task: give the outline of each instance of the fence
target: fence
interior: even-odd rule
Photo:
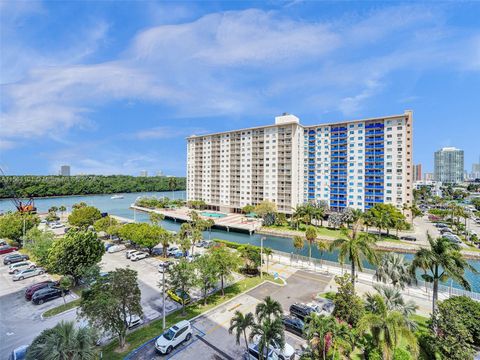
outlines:
[[[341,265],[340,263],[316,258],[311,258],[293,253],[289,253],[273,250],[273,253],[278,256],[278,258],[274,257],[280,263],[288,265],[293,265],[294,262],[300,265],[311,267],[316,271],[322,271],[330,274],[328,267],[332,267],[338,270],[341,270],[341,275],[345,272],[349,272],[349,264]],[[468,291],[466,290],[453,287],[451,282],[450,287],[439,283],[438,288],[439,294],[450,296],[466,296],[478,301],[480,301],[480,293]],[[372,276],[370,282],[360,278],[358,281],[366,284],[371,284],[374,282],[373,275],[375,275],[376,271],[372,269],[364,268],[361,273],[367,274]],[[427,291],[433,291],[433,283],[429,283],[422,280],[417,280],[416,287],[422,289],[427,289]]]

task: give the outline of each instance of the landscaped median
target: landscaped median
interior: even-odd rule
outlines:
[[[209,310],[230,300],[236,296],[255,287],[268,280],[280,284],[284,284],[279,280],[274,280],[272,276],[265,274],[263,278],[258,277],[246,278],[226,288],[225,289],[225,296],[222,297],[219,292],[211,295],[207,298],[207,305],[203,305],[203,301],[188,305],[185,310],[185,314],[182,316],[182,310],[178,310],[170,314],[166,318],[166,324],[167,328],[180,321],[186,319],[191,319]],[[114,360],[117,359],[124,359],[129,353],[150,340],[160,335],[164,330],[162,327],[162,319],[160,318],[127,335],[125,348],[121,350],[118,349],[118,340],[113,341],[102,348],[102,354],[104,359]]]
[[[48,310],[42,314],[43,319],[44,318],[48,318],[59,314],[64,312],[75,308],[79,306],[81,300],[82,299],[78,298],[67,303]]]

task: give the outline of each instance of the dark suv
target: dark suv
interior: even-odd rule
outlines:
[[[27,260],[29,260],[29,256],[28,255],[20,254],[12,254],[5,256],[5,257],[3,261],[4,265],[8,265],[19,262]]]
[[[296,317],[303,321],[313,312],[316,312],[312,308],[304,304],[296,303],[292,305],[291,305],[289,310],[291,315]]]
[[[58,288],[54,287],[49,287],[38,290],[34,293],[32,297],[32,303],[37,305],[41,305],[45,302],[53,300],[62,296],[62,290]],[[65,294],[69,293],[69,291],[65,289]]]
[[[25,299],[28,301],[32,300],[33,295],[38,291],[45,288],[50,287],[57,286],[60,284],[56,281],[52,281],[48,280],[50,281],[45,281],[34,284],[26,288],[25,293]]]

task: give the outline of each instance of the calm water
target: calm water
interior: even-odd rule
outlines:
[[[184,199],[186,195],[184,191],[177,191],[173,194],[172,192],[155,192],[123,194],[125,198],[112,200],[110,195],[73,196],[36,199],[35,204],[39,212],[46,212],[51,207],[64,205],[70,211],[73,204],[83,201],[90,205],[97,207],[103,212],[107,212],[115,215],[133,219],[135,215],[136,221],[148,221],[148,214],[138,212],[134,215],[133,210],[129,209],[130,205],[140,196],[152,196]],[[255,234],[251,236],[247,234],[223,231],[221,230],[212,230],[210,235],[207,231],[203,234],[205,239],[212,238],[217,238],[244,244],[260,245],[260,240],[262,236]],[[277,250],[289,253],[294,251],[292,240],[287,238],[272,236],[265,236],[264,246]],[[474,291],[480,292],[480,275],[476,275],[468,271],[466,275]],[[0,200],[0,213],[15,209],[9,200]],[[162,226],[169,230],[178,231],[180,224],[173,221],[164,220]],[[337,252],[327,252],[322,255],[323,260],[338,261]],[[480,261],[476,260],[471,260],[468,262],[480,272]],[[312,257],[320,258],[321,254],[316,247],[312,247]],[[305,246],[300,252],[301,255],[308,256],[308,246]],[[413,257],[413,254],[405,254],[405,258],[410,261]],[[374,268],[371,264],[365,263],[365,267],[370,268]]]

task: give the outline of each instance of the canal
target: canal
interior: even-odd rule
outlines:
[[[62,205],[66,207],[70,212],[72,205],[81,201],[98,208],[103,212],[107,212],[119,216],[132,219],[135,217],[137,221],[148,222],[148,214],[136,211],[135,216],[133,210],[130,209],[130,205],[140,196],[149,196],[166,197],[178,199],[185,199],[185,191],[177,191],[173,192],[153,192],[122,194],[124,198],[118,199],[111,199],[111,195],[99,195],[77,196],[56,197],[35,199],[35,204],[39,212],[47,212],[50,207],[54,206],[58,207]],[[280,251],[290,253],[294,252],[293,244],[291,239],[277,236],[255,234],[251,236],[243,233],[229,232],[214,229],[210,232],[204,232],[204,239],[212,239],[216,238],[244,244],[250,244],[260,246],[261,237],[264,237],[264,246]],[[337,251],[320,253],[316,247],[312,247],[312,257],[319,258],[335,262],[339,260]],[[466,276],[472,287],[473,291],[480,292],[480,275],[467,271]],[[178,231],[180,223],[168,220],[164,220],[161,225],[168,230]],[[10,200],[0,200],[0,213],[15,209]],[[469,260],[470,264],[480,272],[480,261],[476,260]],[[304,256],[308,256],[308,246],[306,245],[299,253]],[[413,254],[403,254],[408,262],[413,258]],[[366,261],[364,264],[366,268],[375,268]]]

